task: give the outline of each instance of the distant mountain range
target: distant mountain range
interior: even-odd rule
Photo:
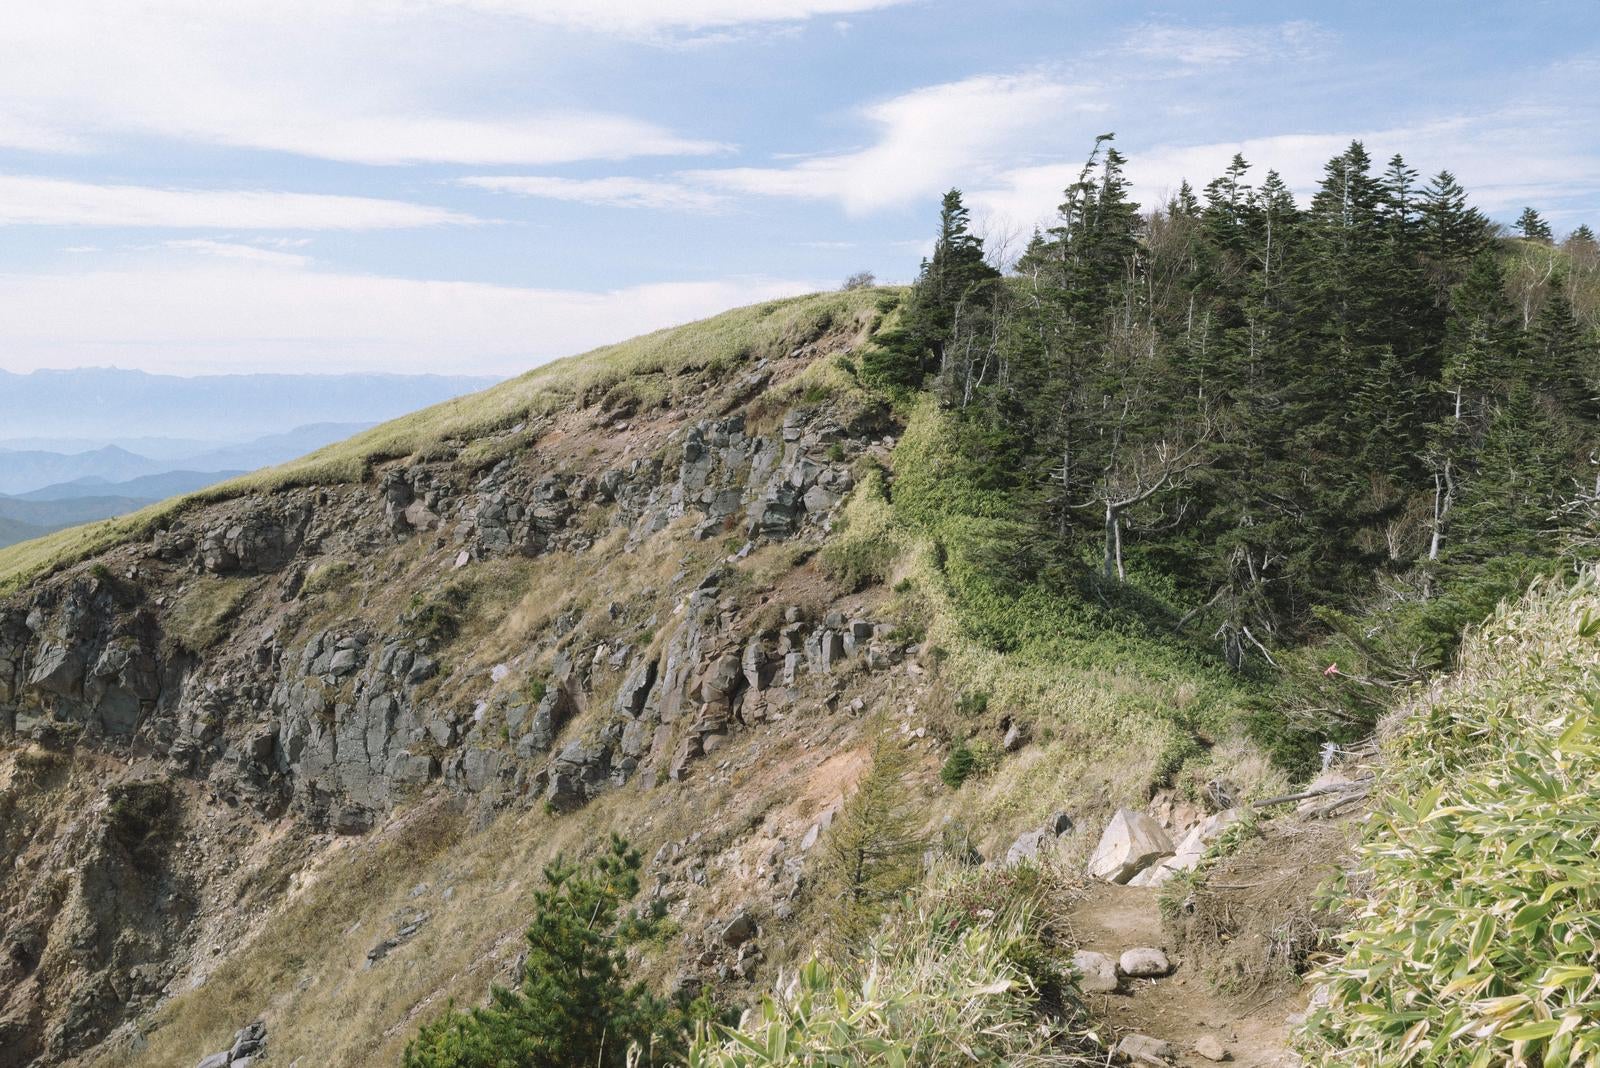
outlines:
[[[206,471],[173,471],[144,476],[120,482],[113,482],[94,476],[52,485],[9,497],[0,496],[0,513],[5,511],[5,502],[42,502],[49,503],[88,499],[129,499],[141,501],[161,500],[173,496],[192,492],[244,473],[248,468],[238,470]]]
[[[181,377],[105,368],[42,370],[21,375],[0,371],[0,429],[7,439],[82,439],[99,443],[151,436],[153,432],[224,443],[246,441],[314,423],[380,422],[488,386],[496,379],[465,376],[354,374],[331,375],[216,375]]]
[[[0,495],[20,496],[49,488],[54,496],[110,495],[113,485],[176,473],[216,475],[198,482],[193,477],[177,479],[186,491],[235,473],[286,462],[322,446],[348,437],[373,424],[365,423],[325,423],[305,426],[235,444],[212,444],[196,454],[160,460],[111,444],[81,452],[63,453],[39,450],[14,450],[7,441],[0,441]],[[161,488],[157,483],[131,493],[140,497]],[[57,492],[63,486],[84,488]]]
[[[453,376],[349,375],[225,375],[185,378],[106,369],[0,373],[0,525],[0,547],[70,526],[123,514],[171,496],[191,492],[251,470],[286,462],[396,416],[488,386],[494,379]]]
[[[202,488],[258,468],[280,464],[363,430],[371,424],[326,423],[306,426],[243,443],[219,447],[205,442],[198,454],[165,460],[139,455],[117,445],[105,445],[85,451],[65,454],[35,449],[18,450],[0,444],[0,548],[70,526],[124,514],[154,502]]]

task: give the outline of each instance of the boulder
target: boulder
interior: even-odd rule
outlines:
[[[722,926],[718,936],[720,941],[731,948],[741,946],[755,936],[757,929],[756,923],[748,911],[742,909]]]
[[[1228,826],[1240,817],[1238,811],[1230,809],[1216,814],[1194,825],[1179,843],[1174,854],[1140,873],[1131,880],[1129,885],[1150,886],[1161,886],[1178,873],[1192,871],[1198,867],[1210,843]]]
[[[1046,828],[1022,833],[1009,847],[1004,860],[1005,866],[1011,867],[1023,862],[1038,860],[1042,849],[1047,850],[1054,845],[1056,836]]]
[[[741,668],[746,684],[750,690],[760,693],[770,683],[771,674],[766,667],[767,662],[766,653],[760,638],[753,638],[745,645],[741,658]]]
[[[195,1068],[228,1068],[231,1059],[229,1051],[225,1050],[205,1056],[196,1064]]]
[[[1119,884],[1124,884],[1157,861],[1173,853],[1173,845],[1165,830],[1148,815],[1128,809],[1119,809],[1108,824],[1089,863],[1089,874],[1093,877]]]
[[[1228,1060],[1230,1055],[1217,1038],[1206,1034],[1195,1041],[1193,1049],[1196,1054],[1210,1061],[1219,1062]]]
[[[1149,1064],[1170,1063],[1176,1055],[1176,1049],[1166,1041],[1135,1033],[1124,1036],[1115,1048],[1114,1053],[1120,1060],[1135,1064]]]
[[[654,659],[648,659],[637,664],[624,680],[618,692],[615,703],[616,710],[620,713],[632,717],[638,717],[643,710],[656,679],[657,663]]]
[[[265,1045],[267,1029],[264,1021],[257,1020],[236,1032],[230,1052],[230,1058],[235,1063],[244,1058],[253,1056],[261,1051]]]
[[[1079,975],[1079,988],[1086,993],[1112,993],[1119,987],[1119,978],[1116,963],[1108,955],[1088,950],[1079,950],[1074,954],[1072,964],[1074,971]]]
[[[742,676],[741,659],[729,653],[719,657],[711,663],[704,673],[700,696],[702,700],[709,703],[726,700],[735,694]]]
[[[1123,975],[1132,978],[1161,978],[1171,973],[1172,967],[1168,958],[1162,950],[1152,947],[1139,947],[1126,950],[1121,954],[1117,964],[1118,971]]]

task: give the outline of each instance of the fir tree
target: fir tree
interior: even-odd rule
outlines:
[[[908,769],[907,756],[890,740],[883,738],[874,746],[871,765],[829,830],[823,854],[822,888],[825,900],[836,905],[835,928],[843,944],[851,945],[870,935],[887,905],[903,893],[916,877],[922,844],[912,831],[916,823],[911,795],[905,780]]]
[[[1468,206],[1466,193],[1449,171],[1440,171],[1422,193],[1421,219],[1424,253],[1445,277],[1446,288],[1455,281],[1454,273],[1469,263],[1488,243],[1488,219],[1475,208]]]
[[[680,1063],[694,1022],[682,1011],[655,998],[641,983],[631,982],[624,944],[642,934],[641,920],[622,916],[623,905],[639,891],[640,854],[613,834],[609,847],[587,870],[559,861],[544,869],[545,886],[534,893],[535,918],[527,933],[527,956],[516,988],[494,987],[489,1007],[452,1013],[424,1027],[404,1053],[405,1068],[572,1068],[623,1068]]]
[[[1526,239],[1547,244],[1553,242],[1553,233],[1549,225],[1533,207],[1525,207],[1519,217],[1516,224],[1518,232]]]
[[[1531,342],[1536,385],[1579,422],[1600,417],[1594,384],[1600,371],[1600,356],[1592,339],[1586,337],[1562,288],[1558,284],[1546,299],[1534,326]]]

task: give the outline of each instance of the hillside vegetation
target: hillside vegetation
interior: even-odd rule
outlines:
[[[1310,1019],[1302,1042],[1314,1063],[1331,1067],[1413,1063],[1457,1066],[1589,1064],[1600,1054],[1600,786],[1600,580],[1592,569],[1570,588],[1546,584],[1497,612],[1464,646],[1457,672],[1396,716],[1387,733],[1387,768],[1348,882],[1353,921],[1339,940],[1340,955],[1317,976],[1327,987],[1329,1002]]]
[[[916,285],[774,301],[561,361],[263,472],[126,517],[0,551],[0,802],[34,833],[0,834],[0,918],[26,936],[0,965],[0,1036],[23,1057],[183,1068],[260,1018],[271,1064],[628,1064],[630,1038],[647,1061],[705,1066],[1103,1063],[1118,1038],[1095,1017],[1112,989],[1157,1025],[1169,995],[1197,1014],[1221,1010],[1193,957],[1135,974],[1101,951],[1154,949],[1156,878],[1192,832],[1191,867],[1172,895],[1259,884],[1219,860],[1271,856],[1300,829],[1276,807],[1406,704],[1342,908],[1227,952],[1292,1002],[1323,931],[1353,917],[1302,1041],[1323,1064],[1560,1062],[1593,1032],[1590,775],[1595,579],[1561,585],[1600,538],[1591,470],[1600,392],[1600,249],[1584,228],[1559,243],[1533,211],[1509,237],[1473,208],[1448,172],[1423,185],[1398,156],[1379,174],[1358,143],[1336,156],[1309,204],[1245,163],[1161,206],[1131,204],[1121,157],[1101,138],[1050,228],[1013,264],[991,264],[954,190]],[[1326,823],[1267,915],[1312,912],[1312,886],[1343,861],[1350,825]],[[1128,909],[1141,941],[1092,948],[1112,974],[1088,995],[1073,909]],[[1141,827],[1153,845],[1089,890],[1082,873],[1106,826]],[[1247,1005],[1256,1054],[1286,1052],[1285,1005]],[[169,818],[132,820],[128,797],[168,799]],[[1444,686],[1463,638],[1506,600]]]
[[[71,529],[0,550],[0,593],[15,589],[40,576],[121,543],[144,537],[196,506],[296,486],[361,482],[377,462],[427,454],[449,440],[471,441],[570,404],[586,406],[597,401],[624,415],[644,401],[666,400],[649,394],[662,388],[666,377],[687,370],[717,370],[754,359],[785,353],[794,343],[834,324],[852,323],[863,331],[870,325],[878,297],[872,292],[856,291],[775,301],[730,312],[689,326],[667,329],[550,363],[487,390],[446,402],[387,423],[286,464],[263,470],[114,519]]]

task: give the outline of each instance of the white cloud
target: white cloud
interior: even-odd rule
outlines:
[[[1122,48],[1125,53],[1145,59],[1195,66],[1211,67],[1256,60],[1306,60],[1324,49],[1335,39],[1332,33],[1311,21],[1292,21],[1270,26],[1200,27],[1165,24],[1146,24],[1129,31]]]
[[[332,371],[373,370],[511,374],[555,358],[757,301],[827,288],[823,283],[776,279],[738,279],[650,284],[596,292],[341,274],[287,268],[274,263],[212,260],[127,269],[44,275],[0,275],[0,351],[9,370],[113,364],[179,373],[210,373],[228,370]]]
[[[464,5],[483,10],[519,16],[531,20],[587,30],[637,34],[679,29],[697,30],[762,23],[802,21],[813,17],[849,15],[904,4],[911,0],[461,0]]]
[[[460,179],[459,184],[496,192],[604,206],[696,211],[704,212],[716,209],[725,200],[718,195],[677,182],[617,176],[592,179],[574,179],[549,176],[476,176]]]
[[[639,118],[565,104],[489,110],[477,105],[488,85],[526,85],[547,59],[555,31],[534,24],[571,22],[582,5],[459,0],[161,0],[111,5],[102,0],[51,0],[47,3],[10,5],[0,27],[0,147],[62,152],[101,149],[124,137],[156,137],[374,164],[417,162],[544,165],[582,160],[714,153],[725,147]],[[615,15],[622,25],[695,25],[718,14],[714,4],[678,12],[678,22],[651,14],[651,5],[610,5],[592,4],[599,26]]]
[[[370,230],[475,223],[469,216],[422,204],[363,197],[264,191],[222,191],[97,184],[39,177],[0,175],[0,225],[64,225],[134,227],[342,230]]]
[[[592,160],[618,160],[640,156],[703,155],[724,151],[728,147],[716,142],[679,137],[655,124],[621,116],[598,113],[566,112],[521,119],[489,120],[418,116],[370,115],[319,120],[193,129],[193,139],[252,148],[264,148],[337,161],[374,164],[437,162],[461,164],[556,164]]]
[[[1072,111],[1097,108],[1093,92],[1040,75],[981,76],[923,88],[866,108],[862,115],[881,130],[876,144],[857,152],[806,159],[787,167],[751,167],[693,171],[687,176],[716,187],[747,194],[837,200],[852,214],[923,200],[953,184],[981,180],[1003,163],[1014,159],[1045,134],[1049,126]]]
[[[1362,142],[1380,172],[1397,152],[1426,180],[1443,168],[1453,171],[1475,205],[1492,213],[1507,213],[1528,204],[1553,205],[1572,197],[1593,197],[1600,168],[1600,152],[1569,149],[1569,145],[1593,144],[1594,121],[1577,111],[1533,116],[1516,108],[1466,117],[1441,119],[1405,126],[1337,132],[1280,134],[1192,145],[1123,146],[1133,195],[1146,209],[1160,205],[1187,178],[1197,191],[1223,171],[1235,153],[1242,154],[1252,166],[1249,180],[1258,185],[1269,169],[1277,170],[1304,205],[1317,187],[1327,161],[1345,150],[1354,139]],[[1013,168],[989,185],[971,190],[967,200],[978,210],[1027,226],[1051,219],[1067,185],[1077,177],[1081,160]],[[1551,131],[1570,124],[1577,124],[1572,138],[1550,137]]]
[[[267,264],[282,267],[303,267],[311,262],[308,256],[245,244],[204,239],[181,239],[164,242],[164,247],[178,251],[184,251],[259,264]]]

